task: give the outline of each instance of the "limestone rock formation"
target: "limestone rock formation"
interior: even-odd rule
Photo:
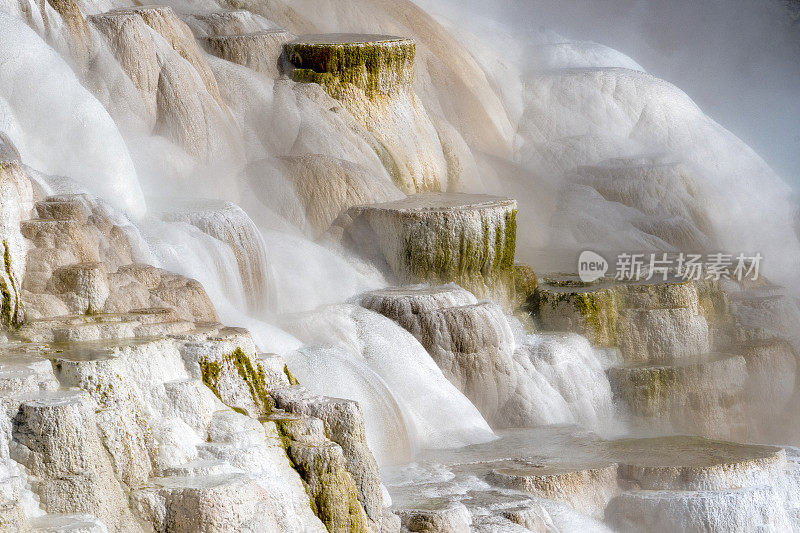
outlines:
[[[347,242],[358,251],[377,261],[384,261],[400,283],[416,283],[424,281],[435,283],[455,282],[479,296],[492,298],[507,307],[514,299],[514,257],[516,237],[516,204],[514,200],[482,195],[428,193],[393,202],[356,207],[344,215],[338,223],[347,231]]]
[[[609,501],[618,493],[616,463],[578,464],[560,463],[552,464],[527,464],[523,461],[509,461],[508,464],[499,462],[486,479],[494,484],[551,499],[565,501],[572,507],[587,515],[602,518]]]
[[[493,427],[525,427],[557,423],[577,423],[599,429],[613,417],[611,392],[599,356],[586,340],[576,335],[550,334],[527,334],[521,325],[508,318],[497,305],[486,301],[478,302],[473,294],[453,284],[443,286],[422,285],[373,291],[358,296],[359,303],[392,319],[414,335],[426,349],[448,379],[474,403]]]
[[[112,211],[103,203],[83,195],[59,195],[47,197],[35,203],[34,210],[38,217],[21,222],[21,232],[28,242],[22,297],[30,319],[71,313],[78,314],[97,312],[125,313],[139,309],[168,307],[176,310],[181,317],[188,320],[216,320],[216,311],[204,289],[198,282],[136,261],[141,238],[130,222]]]
[[[283,53],[284,44],[293,40],[295,36],[287,31],[278,29],[262,30],[250,33],[217,35],[206,37],[204,43],[207,50],[211,53],[223,59],[242,65],[274,79],[281,75],[281,60]]]
[[[299,463],[308,476],[304,478],[313,488],[317,505],[326,508],[319,510],[329,518],[323,520],[330,530],[353,531],[363,530],[370,524],[377,525],[381,523],[383,506],[377,463],[367,445],[364,421],[358,404],[352,401],[320,397],[296,386],[275,391],[273,395],[278,406],[289,412],[323,421],[324,434],[336,444],[330,444],[320,450],[332,458],[324,460],[315,457],[316,452],[303,444],[307,437],[297,434],[293,422],[280,421],[278,425],[286,430],[294,442],[290,447],[289,452],[294,461]],[[366,514],[360,519],[362,508]]]
[[[236,161],[242,159],[242,148],[225,102],[221,98],[215,77],[207,63],[203,53],[188,26],[180,20],[171,8],[164,6],[149,6],[117,9],[89,17],[89,22],[103,34],[111,46],[117,60],[138,91],[147,109],[149,126],[155,131],[173,139],[189,153],[207,162],[223,160]]]
[[[704,435],[719,438],[750,440],[779,439],[772,424],[763,421],[769,412],[784,411],[792,400],[797,374],[796,352],[785,340],[771,339],[730,345],[726,351],[703,354],[668,365],[633,364],[616,366],[609,369],[608,376],[617,397],[622,400],[640,425],[661,432],[669,431]]]
[[[780,480],[788,475],[785,451],[776,447],[743,445],[683,437],[673,437],[664,439],[645,439],[641,441],[620,441],[611,445],[627,464],[620,464],[620,478],[632,483],[633,489],[625,492],[612,501],[606,511],[607,521],[620,531],[637,531],[643,529],[650,531],[699,531],[729,527],[745,530],[761,527],[778,530],[791,526],[785,498],[792,493],[785,493]]]
[[[768,283],[586,282],[516,264],[517,202],[478,193],[502,190],[529,204],[526,244],[591,242],[665,250],[766,243],[793,272],[800,247],[781,221],[793,207],[777,177],[740,142],[704,115],[677,89],[652,77],[622,53],[537,32],[484,46],[470,24],[435,19],[411,0],[215,0],[144,7],[128,0],[0,0],[0,325],[0,531],[399,533],[403,531],[501,533],[592,531],[792,531],[800,524],[800,449],[706,440],[695,436],[618,439],[621,434],[688,433],[753,442],[800,442],[798,361],[800,306],[792,292]],[[773,243],[762,239],[756,217],[775,216]],[[651,147],[670,154],[630,156]],[[454,0],[459,17],[469,11]]]
[[[25,529],[154,531],[325,531],[380,531],[384,513],[377,466],[366,443],[364,423],[356,403],[287,393],[277,396],[280,390],[297,384],[280,355],[259,354],[247,330],[221,327],[213,305],[199,282],[135,261],[140,252],[138,236],[123,218],[102,203],[85,195],[58,195],[30,204],[39,218],[15,222],[28,250],[23,296],[30,308],[25,323],[2,338],[0,369],[0,462],[10,501],[3,501],[0,523]],[[187,220],[240,252],[254,234],[215,223],[213,210],[186,213]],[[302,416],[313,434],[311,441],[281,422],[281,416]],[[278,396],[289,407],[318,416],[288,414],[276,406]]]
[[[730,526],[748,531],[758,523],[770,530],[780,530],[793,520],[795,467],[786,450],[773,446],[748,445],[690,437],[602,440],[589,433],[570,428],[554,427],[502,432],[498,441],[458,450],[425,452],[424,463],[388,472],[386,477],[405,527],[417,523],[420,531],[438,530],[440,524],[447,526],[456,517],[463,516],[457,528],[470,523],[473,531],[551,531],[560,527],[570,530],[615,531],[694,531],[713,530]],[[424,491],[408,480],[424,481]],[[477,477],[485,483],[469,483]],[[508,459],[511,452],[519,459]]]
[[[418,340],[391,320],[355,304],[336,304],[322,307],[316,310],[284,317],[282,326],[308,345],[324,347],[329,349],[302,350],[286,356],[300,375],[316,376],[314,390],[333,396],[351,396],[370,407],[370,412],[364,411],[368,426],[384,427],[388,434],[373,435],[370,442],[384,462],[397,462],[399,458],[407,459],[416,448],[446,446],[448,442],[475,443],[492,438],[492,432],[474,405],[451,384]],[[351,388],[344,388],[337,376],[355,374],[347,382],[356,384]],[[459,417],[455,424],[444,424],[445,419]],[[304,364],[315,367],[317,372],[303,368]]]
[[[247,6],[295,33],[334,32],[362,32],[367,31],[406,36],[413,39],[416,44],[416,77],[414,87],[431,114],[440,115],[455,126],[469,145],[477,147],[480,151],[497,155],[509,153],[514,133],[513,119],[504,108],[505,102],[493,88],[493,79],[482,66],[480,61],[456,36],[445,30],[443,24],[416,3],[405,0],[391,2],[384,0],[345,0],[321,4],[305,0],[289,4],[284,2],[264,6],[254,2],[247,2]],[[237,4],[226,0],[226,4]]]
[[[257,32],[263,30],[278,30],[278,26],[269,20],[251,11],[243,9],[236,10],[216,10],[181,14],[182,18],[192,30],[197,38],[216,36],[239,35]]]
[[[468,510],[462,503],[445,501],[429,502],[427,508],[413,508],[401,510],[400,515],[402,526],[410,532],[446,532],[459,533],[471,531],[472,518]]]
[[[375,136],[381,147],[380,157],[390,175],[401,190],[406,193],[447,190],[447,165],[437,133],[425,109],[413,91],[415,45],[413,41],[393,36],[373,35],[330,34],[326,35],[306,35],[286,45],[286,52],[289,60],[295,68],[291,76],[297,81],[318,83],[332,96],[341,102],[362,125]]]
[[[14,159],[7,159],[0,154],[0,214],[0,241],[2,245],[3,268],[0,274],[0,294],[3,298],[0,302],[0,325],[15,327],[21,325],[24,315],[22,296],[22,289],[26,244],[20,232],[20,221],[28,218],[33,198],[31,184],[20,163]]]
[[[534,317],[543,328],[549,330],[570,330],[580,332],[598,346],[618,346],[627,360],[645,362],[666,362],[686,356],[707,353],[715,342],[715,334],[730,334],[731,321],[725,297],[717,284],[676,279],[665,281],[655,278],[648,282],[616,283],[610,280],[601,280],[588,284],[568,275],[542,276],[530,304]],[[712,325],[716,331],[708,332]]]
[[[641,157],[637,158],[615,158],[596,165],[578,166],[579,183],[591,186],[607,201],[616,202],[636,209],[642,213],[639,219],[633,219],[632,224],[643,232],[654,236],[678,250],[710,250],[715,243],[715,231],[703,207],[702,197],[691,173],[686,166],[656,157]]]
[[[745,360],[742,356],[722,353],[703,355],[671,365],[638,365],[613,367],[609,371],[609,379],[616,394],[631,411],[633,415],[644,419],[645,423],[660,431],[670,430],[677,433],[695,433],[723,438],[734,438],[741,429],[735,422],[745,420],[745,388],[748,377]]]
[[[2,346],[6,357],[0,364],[0,376],[5,379],[1,399],[13,417],[13,440],[9,440],[14,458],[24,467],[45,512],[90,514],[114,530],[225,531],[244,528],[258,531],[323,530],[312,509],[332,531],[379,531],[383,512],[377,467],[365,441],[363,420],[355,403],[299,394],[297,390],[280,391],[296,383],[279,356],[257,354],[247,331],[205,324],[174,331],[167,328],[145,332],[133,328],[96,331],[105,341],[85,336],[50,345],[21,343]],[[291,416],[275,406],[277,398],[306,422],[292,426]],[[143,322],[155,327],[170,316],[155,312]],[[38,330],[60,327],[62,319],[41,319]],[[349,504],[341,508],[345,494],[350,494]],[[321,418],[298,414],[305,409]],[[133,491],[130,506],[124,493]]]
[[[316,239],[322,237],[340,215],[355,206],[397,200],[405,197],[391,181],[383,175],[373,173],[363,166],[341,159],[319,154],[306,154],[279,158],[274,167],[270,161],[257,161],[249,165],[247,171],[254,183],[270,192],[263,198],[272,208]],[[291,186],[290,190],[283,189],[280,184],[287,180]]]
[[[451,287],[421,288],[408,290],[394,289],[373,291],[360,297],[361,304],[397,321],[420,341],[447,378],[472,401],[491,424],[499,418],[498,413],[514,391],[516,383],[516,369],[512,358],[515,342],[511,329],[500,307],[490,302],[475,302],[474,296],[461,288]]]
[[[767,295],[772,290],[769,285],[743,290],[730,283],[679,280],[624,283],[601,280],[588,284],[566,275],[546,276],[527,302],[540,326],[550,329],[579,330],[599,346],[618,346],[623,360],[612,364],[606,372],[615,397],[632,417],[635,426],[662,434],[673,432],[695,434],[715,438],[780,442],[775,424],[763,423],[768,412],[787,410],[796,385],[797,361],[796,351],[786,339],[791,338],[790,327],[781,323],[791,319],[791,307],[778,304],[774,318],[764,320],[766,302],[781,302],[781,295]],[[760,325],[750,322],[754,316],[761,316]],[[751,305],[761,309],[754,313]]]
[[[476,297],[468,291],[454,284],[439,286],[420,285],[381,289],[362,294],[357,298],[362,306],[377,312],[397,322],[419,339],[423,336],[423,332],[420,317],[443,308],[474,305],[478,303]]]

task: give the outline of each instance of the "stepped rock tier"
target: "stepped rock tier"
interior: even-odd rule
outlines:
[[[489,482],[499,486],[517,490],[545,498],[564,501],[584,514],[601,518],[608,502],[618,493],[617,482],[617,465],[609,461],[598,461],[585,464],[553,461],[544,463],[516,460],[496,464],[487,478]]]
[[[707,437],[753,441],[782,442],[792,431],[767,422],[772,412],[790,412],[789,404],[796,399],[797,355],[795,346],[786,340],[786,315],[791,312],[781,291],[769,284],[747,289],[724,287],[720,282],[684,280],[625,282],[607,280],[585,283],[571,275],[542,275],[540,283],[526,303],[539,326],[545,329],[579,331],[597,345],[618,348],[622,359],[612,362],[606,372],[614,397],[627,409],[633,425],[649,432],[699,434]]]
[[[448,379],[469,398],[491,425],[502,419],[502,411],[514,391],[517,369],[512,358],[514,343],[513,335],[501,309],[496,303],[485,301],[479,302],[467,291],[452,284],[444,287],[431,287],[423,286],[373,291],[362,296],[360,304],[396,321],[419,340]]]
[[[619,347],[625,359],[632,362],[669,362],[687,356],[708,352],[715,342],[715,334],[723,334],[730,321],[726,299],[718,285],[711,282],[686,281],[675,276],[664,281],[659,277],[649,281],[621,282],[605,279],[585,284],[573,275],[555,274],[540,277],[539,284],[527,305],[540,326],[546,330],[579,332],[598,346]]]
[[[752,531],[753,521],[761,520],[766,530],[780,530],[787,525],[792,507],[792,488],[796,475],[796,462],[780,447],[742,444],[685,436],[675,437],[603,440],[594,435],[571,428],[553,426],[527,430],[511,430],[498,433],[499,440],[454,450],[428,451],[423,456],[419,464],[434,464],[450,473],[445,477],[442,471],[404,472],[388,471],[385,477],[404,525],[421,523],[448,523],[461,517],[458,508],[471,514],[473,528],[480,526],[489,531],[524,531],[513,524],[525,524],[531,531],[549,531],[547,524],[557,516],[576,511],[603,521],[615,531],[716,531],[723,523],[733,530]],[[604,530],[598,522],[585,521],[573,530]],[[424,491],[405,480],[415,474],[424,479]],[[481,484],[468,481],[480,478]],[[486,527],[489,519],[495,528]],[[449,532],[468,529],[444,529]]]
[[[204,40],[205,48],[211,53],[223,59],[242,65],[273,78],[280,77],[280,61],[285,43],[294,39],[294,35],[282,29],[271,29],[241,34],[208,36]]]
[[[618,531],[682,531],[753,530],[761,527],[777,531],[789,527],[793,492],[784,493],[781,483],[793,483],[794,466],[787,462],[786,451],[778,447],[737,444],[694,437],[667,437],[652,439],[629,439],[609,443],[610,455],[618,457],[620,483],[631,487],[611,502],[606,510],[606,521]]]
[[[83,514],[83,521],[98,519],[115,531],[227,531],[243,529],[265,531],[379,531],[383,510],[377,466],[366,443],[363,417],[356,402],[315,396],[296,384],[281,356],[257,353],[248,331],[212,323],[190,324],[163,310],[142,310],[126,316],[94,315],[85,321],[42,318],[34,328],[20,330],[19,341],[1,344],[0,391],[9,413],[19,413],[2,428],[17,442],[10,454],[24,468],[35,496],[45,513],[40,524],[59,528],[63,520],[52,513]],[[0,481],[17,496],[0,514],[0,524],[6,526],[11,518],[25,524],[17,477],[5,477]],[[13,464],[4,440],[0,455],[5,467]],[[76,335],[90,321],[95,327]],[[34,337],[50,343],[25,342]]]
[[[684,358],[672,364],[624,364],[610,368],[608,372],[609,381],[618,398],[624,402],[637,423],[652,430],[662,432],[668,428],[677,433],[691,433],[721,438],[753,440],[776,437],[765,418],[769,412],[782,412],[788,408],[795,390],[797,366],[795,349],[782,338],[731,344],[726,351],[706,353]]]
[[[492,297],[507,305],[514,298],[514,260],[516,233],[516,202],[512,199],[492,196],[445,193],[426,193],[391,202],[355,207],[340,218],[340,225],[345,227],[349,244],[371,258],[385,263],[401,283],[431,282],[455,282],[481,297]]]
[[[446,190],[448,185],[448,167],[437,131],[427,112],[413,90],[415,45],[412,40],[384,35],[332,34],[303,36],[285,45],[287,58],[295,68],[291,74],[295,81],[318,83],[331,96],[343,103],[345,107],[379,143],[378,155],[397,185],[406,193]]]
[[[289,59],[297,68],[293,74],[297,78],[312,81],[320,80],[324,83],[349,83],[359,88],[369,96],[380,94],[390,95],[400,90],[408,89],[413,81],[414,75],[413,67],[415,52],[415,44],[412,40],[394,36],[382,35],[332,34],[304,36],[286,46]],[[336,86],[325,89],[336,92]]]

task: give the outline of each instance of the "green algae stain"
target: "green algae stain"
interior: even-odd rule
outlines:
[[[296,378],[290,371],[288,367],[285,363],[283,371],[285,375],[286,375],[290,385],[294,386],[299,384],[299,382]]]
[[[310,461],[302,461],[299,457],[295,459],[296,469],[306,484],[307,491],[310,497],[312,510],[331,533],[368,533],[370,530],[366,522],[366,517],[360,503],[358,490],[352,477],[342,464],[322,460],[321,456],[313,456]],[[292,444],[289,448],[289,455],[294,456]]]
[[[199,364],[203,383],[213,391],[221,401],[234,410],[243,414],[249,414],[240,406],[230,405],[222,396],[220,389],[220,383],[224,376],[235,370],[237,376],[246,386],[253,402],[262,414],[269,414],[274,408],[274,403],[268,392],[266,376],[262,367],[257,363],[253,364],[250,357],[237,347],[232,353],[224,355],[220,360],[214,360],[202,359]]]
[[[617,295],[613,289],[574,292],[559,290],[553,290],[540,286],[535,289],[528,303],[532,315],[539,326],[546,330],[560,330],[579,324],[582,329],[578,332],[590,338],[593,344],[601,346],[616,346],[620,302]]]
[[[21,326],[23,322],[22,304],[15,278],[13,274],[11,265],[10,248],[7,241],[3,239],[3,255],[5,276],[0,278],[0,322],[8,328],[15,329]]]
[[[401,249],[402,269],[408,278],[403,281],[441,283],[454,282],[475,293],[478,297],[500,292],[507,294],[509,302],[513,299],[514,285],[514,266],[516,231],[516,209],[494,217],[487,217],[480,220],[480,225],[470,229],[461,227],[458,221],[443,214],[433,228],[427,220],[409,220],[406,224]]]
[[[286,45],[287,58],[296,68],[293,74],[294,81],[319,83],[334,98],[340,99],[348,84],[363,90],[368,97],[375,97],[389,92],[399,85],[410,85],[413,81],[413,65],[415,53],[415,43],[409,40],[359,43],[293,43]]]

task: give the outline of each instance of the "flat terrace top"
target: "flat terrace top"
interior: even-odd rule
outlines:
[[[555,461],[545,461],[538,463],[531,461],[524,461],[516,460],[498,464],[494,471],[495,475],[505,476],[509,478],[541,478],[567,476],[578,473],[594,470],[600,470],[610,468],[616,468],[616,464],[607,460],[599,459],[592,461],[585,461],[581,462],[577,461],[563,460],[560,459]]]
[[[777,447],[762,445],[744,444],[706,439],[701,437],[683,436],[671,436],[641,439],[625,439],[607,442],[610,457],[621,463],[651,468],[668,467],[682,467],[705,468],[721,465],[727,465],[757,460],[778,460],[781,449]]]
[[[290,45],[312,45],[371,44],[393,42],[411,41],[402,37],[389,35],[373,34],[339,33],[332,33],[330,34],[318,34],[302,35],[290,43]]]
[[[422,284],[414,285],[396,287],[388,287],[367,292],[362,296],[373,296],[391,298],[398,298],[446,294],[454,294],[458,296],[468,292],[454,284],[436,285]]]
[[[610,462],[656,468],[674,467],[701,468],[740,463],[756,460],[778,460],[784,452],[780,447],[764,445],[744,444],[692,436],[669,436],[649,438],[630,438],[615,440],[604,440],[589,432],[573,426],[547,426],[531,429],[507,430],[498,432],[499,439],[489,442],[451,450],[430,450],[422,453],[421,459],[449,466],[460,465],[474,467],[480,463],[492,468],[503,467],[497,463],[507,462],[511,467],[528,465],[532,471],[542,472],[597,467]]]
[[[669,369],[673,369],[712,364],[736,358],[741,356],[737,353],[726,351],[717,351],[713,352],[682,356],[678,359],[668,364],[663,364],[648,362],[626,362],[613,367],[608,371],[621,370],[628,370],[634,372],[651,372]]]
[[[584,282],[575,274],[555,273],[540,274],[539,281],[539,286],[549,292],[560,293],[583,293],[623,286],[647,286],[663,284],[670,285],[678,285],[690,282],[679,276],[670,274],[665,281],[661,274],[654,275],[651,279],[625,280],[617,280],[612,277],[604,277],[592,282]]]
[[[463,210],[477,210],[498,207],[516,208],[516,200],[510,198],[479,194],[443,193],[422,193],[412,195],[400,200],[376,204],[370,204],[365,208],[388,211],[411,212],[429,212]]]
[[[255,31],[242,33],[219,35],[212,35],[204,37],[207,41],[243,40],[252,39],[262,36],[275,35],[291,35],[289,31],[281,28],[270,28],[268,29],[262,29]]]

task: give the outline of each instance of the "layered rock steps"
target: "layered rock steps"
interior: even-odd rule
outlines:
[[[403,200],[351,208],[339,221],[346,228],[348,243],[363,254],[386,265],[401,284],[425,282],[436,283],[455,282],[480,297],[491,297],[503,305],[509,305],[514,296],[514,259],[516,236],[516,202],[511,199],[491,196],[442,193],[415,194]]]
[[[216,312],[204,289],[197,281],[144,264],[136,263],[137,249],[141,244],[139,235],[129,222],[111,213],[105,205],[84,195],[55,195],[36,202],[33,211],[38,217],[22,221],[20,225],[21,234],[26,240],[28,246],[22,292],[28,327],[34,320],[82,314],[87,315],[104,313],[108,316],[128,313],[138,309],[170,307],[181,319],[190,322],[216,320]],[[116,336],[134,336],[142,333],[138,332],[123,335],[121,331]]]
[[[617,465],[611,462],[599,461],[589,464],[571,464],[567,462],[548,462],[540,463],[516,460],[497,464],[487,476],[487,481],[497,486],[513,489],[547,499],[563,501],[583,514],[602,519],[606,505],[619,491],[617,484]]]
[[[448,190],[448,166],[437,131],[427,112],[413,90],[415,45],[411,39],[384,35],[328,34],[303,36],[285,45],[286,56],[293,67],[291,75],[295,81],[319,84],[328,94],[340,102],[377,142],[379,156],[384,166],[399,188],[406,193]]]
[[[626,361],[633,362],[669,363],[682,357],[710,351],[716,341],[717,330],[724,330],[729,324],[726,299],[720,288],[712,282],[693,282],[672,276],[665,281],[659,277],[649,281],[621,282],[605,279],[587,283],[572,275],[554,274],[540,276],[539,283],[526,305],[541,329],[553,331],[575,331],[585,336],[595,345],[605,347],[619,347]]]
[[[592,435],[565,428],[552,427],[499,433],[500,440],[490,445],[476,445],[461,450],[430,452],[420,460],[443,465],[434,478],[419,485],[392,486],[392,475],[388,482],[404,525],[443,524],[443,531],[461,531],[448,525],[455,520],[478,529],[512,531],[520,524],[532,531],[547,531],[554,527],[553,519],[565,512],[552,499],[584,514],[594,515],[596,528],[603,522],[616,531],[706,531],[732,524],[735,530],[751,530],[756,526],[773,530],[788,527],[792,505],[792,465],[787,460],[787,451],[779,447],[737,444],[694,437],[670,437],[603,441]],[[475,476],[489,484],[487,488],[467,481]]]
[[[492,302],[477,300],[470,292],[452,284],[445,286],[420,286],[383,289],[363,294],[359,297],[361,305],[396,321],[417,338],[449,380],[468,397],[490,423],[497,423],[502,417],[501,411],[513,394],[517,369],[513,360],[514,342],[513,334],[501,308]]]
[[[296,530],[329,531],[379,530],[383,512],[377,467],[366,444],[363,422],[355,402],[332,400],[296,391],[278,397],[297,414],[278,409],[272,395],[296,383],[279,355],[257,353],[248,331],[212,323],[193,324],[181,321],[173,310],[160,308],[138,310],[122,315],[91,315],[40,319],[18,331],[21,339],[2,346],[4,357],[0,365],[1,404],[15,421],[15,457],[29,481],[49,474],[54,458],[74,450],[97,449],[96,475],[86,483],[81,482],[90,471],[75,477],[64,469],[57,483],[32,483],[34,498],[46,513],[80,513],[68,516],[46,514],[32,523],[24,510],[12,505],[3,511],[3,524],[15,520],[24,526],[63,531],[110,527],[122,531],[153,527],[156,531],[194,531],[201,526],[210,532],[247,528],[266,531]],[[58,431],[83,428],[85,444],[65,447],[60,437],[51,441],[47,423],[29,423],[53,410],[75,408],[78,415],[67,413],[55,417],[73,421]],[[59,341],[58,330],[91,330],[91,335],[70,334]],[[34,343],[20,335],[25,333],[46,343]],[[321,419],[302,414],[303,410],[315,411]],[[12,435],[8,433],[1,443],[6,450]],[[26,437],[36,426],[40,438]],[[291,425],[289,419],[305,421],[303,426]],[[130,507],[125,493],[133,490]],[[60,490],[71,479],[71,490]],[[305,487],[313,487],[311,501]],[[17,477],[7,481],[17,488]],[[75,462],[65,459],[65,469]],[[295,456],[294,467],[287,454]]]

